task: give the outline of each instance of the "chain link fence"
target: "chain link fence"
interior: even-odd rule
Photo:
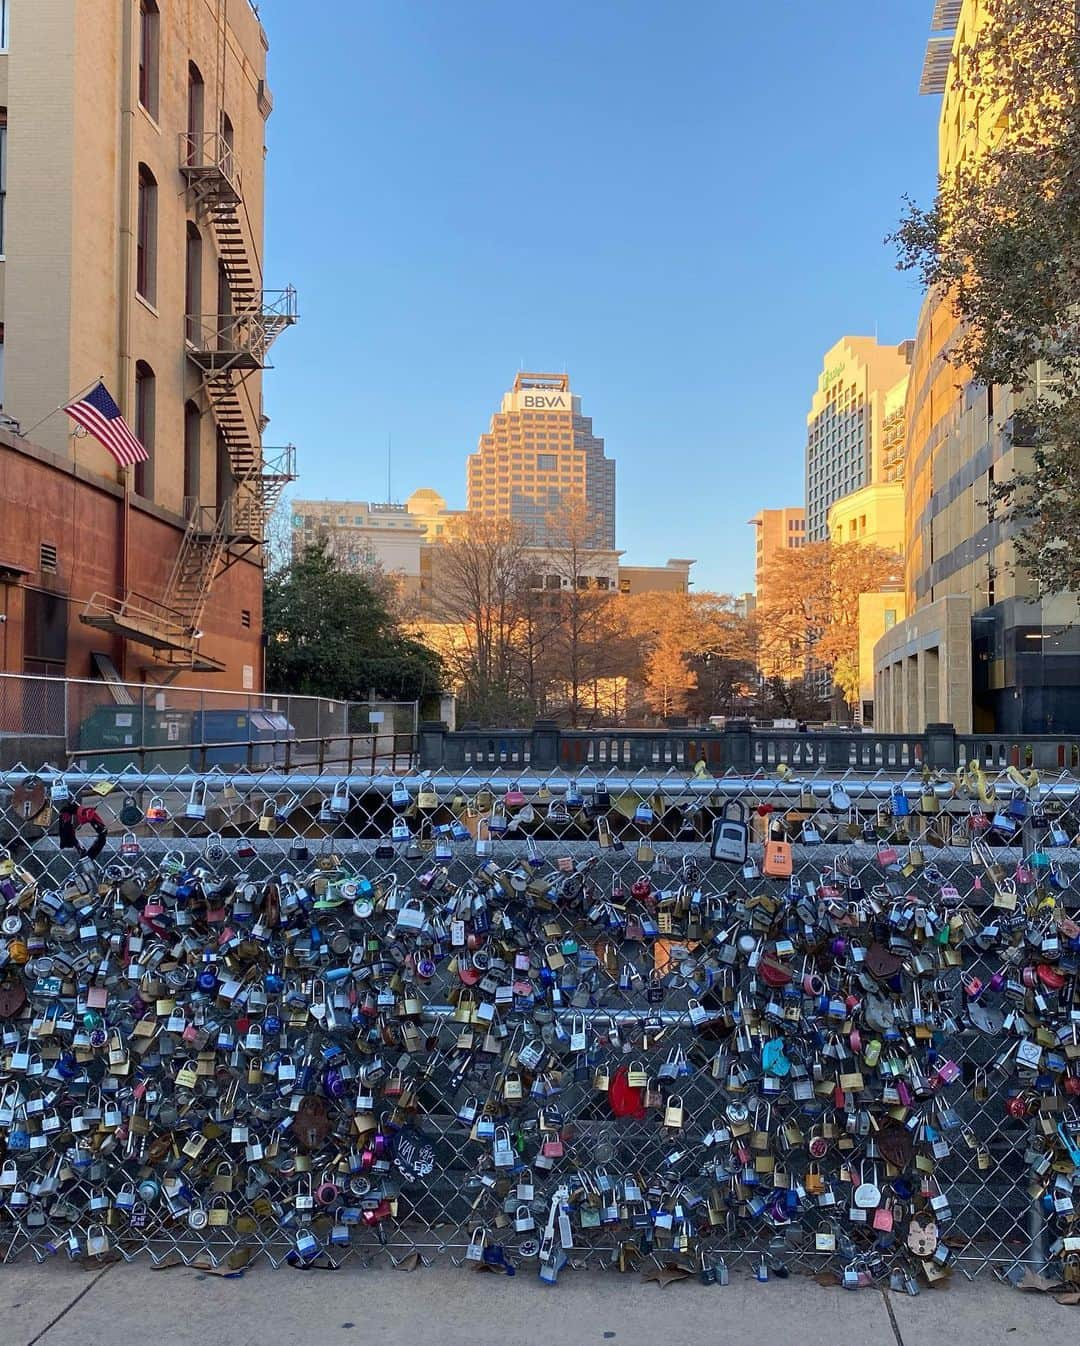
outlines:
[[[1080,1172],[1080,927],[1074,919],[1080,781],[1071,775],[1002,774],[798,775],[781,762],[757,777],[662,773],[418,776],[146,771],[0,774],[0,1247],[3,1257],[267,1258],[272,1264],[440,1256],[556,1277],[565,1263],[630,1267],[676,1262],[712,1282],[744,1262],[760,1276],[830,1266],[850,1285],[886,1278],[908,1291],[951,1274],[1052,1267],[1071,1280],[1080,1249],[1074,1204]],[[95,860],[72,848],[105,839]]]
[[[407,771],[415,763],[418,710],[416,702],[340,701],[317,697],[124,683],[115,679],[80,680],[0,673],[0,770],[20,762],[70,764],[84,771],[98,767],[118,771],[127,766],[142,769],[151,763],[169,771],[277,767],[290,770],[308,767],[343,774],[364,771]]]

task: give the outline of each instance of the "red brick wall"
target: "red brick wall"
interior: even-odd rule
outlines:
[[[153,652],[82,624],[79,619],[85,603],[95,592],[118,597],[122,571],[123,496],[118,487],[95,476],[75,476],[69,463],[29,446],[25,451],[0,440],[0,564],[27,570],[18,582],[0,577],[0,609],[8,618],[0,628],[0,671],[23,672],[26,651],[24,621],[25,589],[36,588],[68,598],[67,677],[92,677],[91,652],[108,653],[128,681],[161,681],[163,671],[153,663]],[[177,681],[183,684],[242,690],[244,665],[252,667],[255,689],[262,688],[262,570],[258,563],[242,559],[216,580],[202,622],[202,651],[227,664],[222,674],[196,674],[184,669]],[[128,587],[160,601],[182,536],[182,527],[146,510],[134,498],[129,511]],[[58,556],[57,574],[43,573],[40,568],[40,544],[54,543]],[[251,612],[250,630],[240,624],[243,609]]]

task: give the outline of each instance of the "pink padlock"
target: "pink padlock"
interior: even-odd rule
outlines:
[[[336,1203],[340,1194],[338,1186],[330,1180],[325,1180],[316,1188],[315,1199],[320,1206],[327,1207]]]
[[[825,983],[824,979],[820,974],[812,972],[803,973],[802,982],[802,986],[805,993],[810,996],[817,998],[824,994],[825,990]]]

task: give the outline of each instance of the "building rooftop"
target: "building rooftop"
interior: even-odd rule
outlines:
[[[951,60],[954,36],[950,35],[941,37],[932,37],[928,40],[919,89],[920,94],[940,94],[945,92]]]
[[[527,372],[521,371],[515,377],[513,391],[534,388],[551,388],[563,391],[569,391],[569,374]]]
[[[930,26],[931,32],[955,32],[963,5],[963,0],[935,0],[934,8]]]

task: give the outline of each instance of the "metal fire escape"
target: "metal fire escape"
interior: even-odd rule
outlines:
[[[296,477],[294,446],[266,450],[261,442],[262,420],[245,383],[252,373],[267,367],[267,353],[277,336],[296,321],[296,293],[292,287],[277,291],[263,291],[260,267],[232,148],[221,131],[180,135],[179,164],[196,217],[210,226],[226,283],[218,307],[228,307],[228,313],[185,315],[186,357],[200,372],[202,397],[227,452],[232,479],[232,491],[213,507],[185,499],[186,529],[162,598],[158,601],[132,591],[121,602],[95,593],[82,616],[83,622],[155,649],[162,664],[202,671],[221,670],[222,663],[199,652],[200,623],[213,583],[235,562],[263,544],[268,521],[286,485]]]

